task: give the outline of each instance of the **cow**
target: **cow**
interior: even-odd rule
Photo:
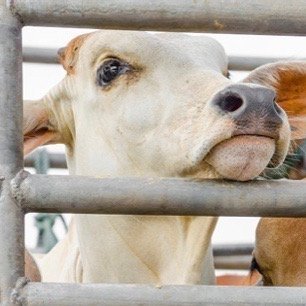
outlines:
[[[305,218],[262,218],[259,223],[256,230],[256,237],[255,248],[253,254],[252,267],[252,271],[258,271],[262,277],[262,284],[265,286],[306,286],[306,246],[305,242],[306,236],[306,222]]]
[[[306,223],[304,218],[262,218],[259,222],[256,229],[256,238],[251,267],[251,275],[253,274],[258,283],[268,286],[306,286],[306,247],[305,243],[306,235]],[[254,71],[245,81],[251,81],[257,84],[279,88],[279,78],[283,80],[285,86],[278,93],[280,97],[278,101],[292,95],[291,107],[287,110],[290,114],[289,119],[295,122],[291,126],[301,126],[297,130],[299,135],[295,135],[294,139],[302,139],[305,130],[304,125],[306,121],[305,115],[305,111],[300,102],[306,99],[305,91],[306,89],[305,64],[302,63],[298,70],[298,78],[291,70],[291,63],[285,63],[281,69],[280,73],[286,76],[282,77],[272,75],[269,79],[262,76],[281,64],[272,64],[264,66]],[[303,169],[296,168],[290,170],[289,177],[294,179],[303,178]],[[258,271],[261,275],[261,280],[259,283],[259,278]],[[295,84],[296,80],[299,85]]]
[[[305,243],[306,235],[306,223],[305,218],[261,218],[256,229],[256,235],[255,248],[253,252],[253,258],[250,264],[250,272],[248,276],[229,275],[218,277],[218,284],[225,285],[255,285],[253,284],[268,286],[306,286],[306,247]],[[293,137],[297,139],[292,146],[293,150],[302,145],[305,141],[303,137],[305,129],[304,125],[306,121],[305,112],[297,100],[306,98],[304,92],[306,85],[304,65],[302,62],[299,70],[297,69],[299,75],[293,75],[291,68],[292,63],[278,63],[263,66],[251,73],[244,81],[255,83],[273,88],[279,88],[278,81],[283,79],[284,84],[282,89],[283,93],[278,91],[279,97],[279,101],[288,95],[293,96],[289,119],[295,122],[292,126],[301,125],[298,134]],[[305,177],[305,171],[303,165],[304,160],[302,156],[299,160],[294,160],[293,166],[290,167],[287,175],[290,179],[301,179]],[[276,69],[281,69],[280,73],[288,75],[280,77],[272,72]],[[299,87],[295,86],[294,81],[299,81]],[[279,177],[286,175],[280,170]],[[294,202],[291,207],[294,209]]]
[[[39,100],[24,102],[24,128],[25,154],[38,146],[51,143],[65,143],[69,174],[102,177],[179,177],[197,179],[225,179],[242,181],[255,180],[268,165],[276,167],[282,163],[288,151],[291,135],[288,117],[297,136],[304,125],[297,119],[298,113],[292,113],[293,101],[299,105],[301,114],[306,111],[305,102],[297,98],[305,93],[301,89],[300,71],[306,71],[306,64],[300,62],[275,66],[264,76],[276,82],[270,86],[257,85],[257,73],[244,82],[234,83],[228,79],[227,58],[221,45],[212,38],[177,34],[153,34],[141,32],[117,31],[98,31],[74,38],[59,54],[60,61],[67,73],[64,79]],[[43,282],[66,282],[149,283],[157,285],[174,284],[215,284],[211,245],[211,237],[217,221],[217,217],[172,216],[92,215],[76,215],[71,222],[67,236],[39,261]],[[287,81],[287,65],[292,85],[287,93],[282,91]]]

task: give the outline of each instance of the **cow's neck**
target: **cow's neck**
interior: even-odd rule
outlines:
[[[76,230],[79,244],[83,269],[82,282],[106,282],[139,283],[169,284],[210,283],[214,281],[210,244],[210,239],[216,223],[216,218],[200,217],[181,217],[145,216],[77,215],[75,219]],[[87,170],[76,172],[71,159],[68,164],[70,165],[72,174],[85,175],[96,175]],[[109,173],[103,174],[99,173],[98,177],[110,177]],[[113,177],[122,175],[121,170],[119,175],[113,172]]]

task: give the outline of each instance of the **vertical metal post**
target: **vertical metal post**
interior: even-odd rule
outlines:
[[[11,292],[18,278],[24,275],[24,216],[22,211],[13,198],[10,191],[10,180],[23,168],[22,125],[22,54],[21,31],[21,23],[11,13],[7,8],[5,0],[0,0],[0,174],[1,178],[0,201],[0,285],[1,305],[15,305],[11,298]]]
[[[34,166],[37,174],[47,174],[50,167],[50,160],[48,152],[45,148],[44,148],[37,150],[34,155],[35,155]]]

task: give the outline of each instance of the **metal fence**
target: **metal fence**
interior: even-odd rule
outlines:
[[[215,269],[230,270],[249,270],[252,258],[252,252],[254,248],[254,244],[225,244],[223,245],[217,244],[213,246],[214,265]],[[38,213],[35,217],[35,226],[39,232],[36,247],[30,250],[35,253],[46,253],[50,251],[58,241],[58,238],[54,232],[53,227],[55,223],[55,220],[61,220],[66,231],[68,230],[65,220],[61,214]],[[62,153],[51,153],[45,148],[40,148],[25,158],[25,167],[35,168],[35,174],[47,174],[50,169],[63,169],[67,170],[67,165],[65,155]],[[37,61],[36,57],[32,58]]]
[[[22,102],[22,59],[21,30],[23,25],[90,27],[139,30],[162,30],[231,33],[306,35],[306,1],[261,0],[225,1],[218,0],[196,1],[130,0],[97,1],[65,0],[40,1],[34,0],[0,0],[0,173],[0,225],[0,271],[1,305],[205,305],[222,304],[241,305],[249,304],[306,305],[306,288],[226,287],[204,286],[166,286],[159,288],[148,285],[80,284],[28,283],[24,278],[24,214],[28,212],[57,212],[119,214],[150,214],[185,215],[258,216],[306,216],[306,192],[304,183],[288,181],[261,181],[246,183],[227,183],[215,181],[190,181],[182,179],[97,179],[82,177],[60,177],[41,175],[30,175],[23,171]]]
[[[253,57],[233,56],[229,56],[229,70],[240,71],[249,71],[254,69],[262,65],[269,63],[291,59],[284,57],[259,57],[251,56]],[[23,62],[35,63],[54,64],[59,64],[58,59],[57,53],[57,49],[49,48],[41,48],[25,47],[23,50]],[[293,58],[296,60],[305,60],[306,58]]]

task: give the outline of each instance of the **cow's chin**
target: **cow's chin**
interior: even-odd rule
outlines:
[[[270,161],[275,152],[275,140],[267,137],[251,135],[240,135],[224,141],[215,146],[210,152],[204,160],[213,167],[223,178],[232,180],[245,181],[253,179],[261,174]]]

